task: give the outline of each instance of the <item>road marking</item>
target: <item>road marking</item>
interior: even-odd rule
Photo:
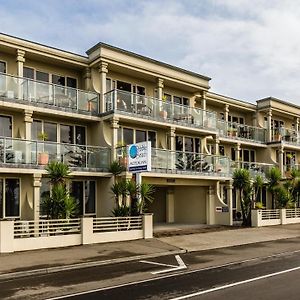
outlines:
[[[175,258],[178,264],[179,265],[173,265],[160,263],[149,261],[147,261],[143,260],[139,262],[143,263],[157,265],[162,266],[169,267],[168,269],[152,272],[150,273],[154,275],[157,274],[159,274],[176,271],[184,269],[188,268],[187,267],[179,255],[175,255]]]
[[[293,251],[288,251],[262,257],[258,257],[227,263],[215,266],[206,267],[204,268],[182,272],[174,274],[169,274],[160,276],[153,278],[135,281],[122,284],[94,289],[87,291],[79,292],[62,296],[55,297],[46,299],[47,300],[59,300],[67,298],[70,298],[83,295],[109,290],[140,284],[170,278],[177,276],[195,273],[222,268],[230,266],[238,265],[252,261],[256,261],[268,258],[277,257],[295,254],[300,252],[300,250],[295,250]]]
[[[204,290],[186,295],[170,299],[171,300],[181,300],[194,297],[197,296],[213,292],[237,286],[267,278],[276,276],[291,272],[298,270],[300,270],[300,266],[293,268],[282,271],[277,272],[261,276],[249,279],[242,281],[229,284],[222,286],[221,286],[206,290]]]

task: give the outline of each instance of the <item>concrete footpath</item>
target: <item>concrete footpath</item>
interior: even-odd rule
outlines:
[[[199,251],[241,245],[274,240],[293,238],[300,236],[300,224],[255,228],[241,228],[210,232],[189,234],[143,240],[88,245],[71,247],[20,252],[9,254],[0,254],[0,280],[19,277],[57,272],[64,270],[77,269],[87,267],[130,261],[173,254],[178,254],[186,252]]]

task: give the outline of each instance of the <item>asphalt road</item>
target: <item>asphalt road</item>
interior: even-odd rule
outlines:
[[[188,253],[180,256],[188,268],[163,274],[152,274],[159,271],[171,268],[167,265],[178,265],[174,256],[168,256],[150,259],[148,263],[132,262],[68,271],[38,276],[8,280],[0,282],[0,299],[39,299],[49,299],[60,296],[56,299],[131,299],[175,299],[179,297],[185,298],[192,293],[196,293],[194,299],[233,299],[290,299],[300,299],[299,271],[295,270],[267,278],[260,278],[263,276],[299,267],[300,263],[300,238],[291,239],[206,251]],[[258,280],[247,282],[251,279],[258,277]],[[152,262],[165,265],[150,264]]]

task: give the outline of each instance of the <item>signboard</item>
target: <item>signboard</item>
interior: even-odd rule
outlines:
[[[141,143],[132,144],[127,146],[128,160],[128,171],[133,173],[137,173],[142,172],[151,171],[151,142],[139,142]]]

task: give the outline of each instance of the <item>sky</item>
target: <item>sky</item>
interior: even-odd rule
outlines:
[[[252,102],[265,97],[271,96],[300,105],[300,3],[296,0],[151,0],[6,0],[0,0],[0,32],[84,55],[87,50],[100,41],[213,78],[210,83],[211,91],[242,100]]]

